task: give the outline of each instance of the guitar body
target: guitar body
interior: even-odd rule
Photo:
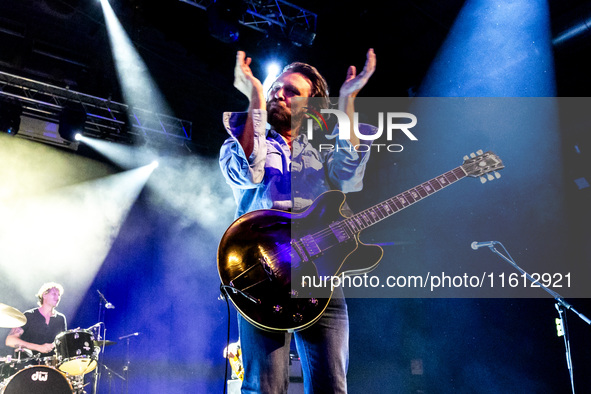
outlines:
[[[332,296],[330,278],[340,274],[368,272],[377,265],[384,252],[379,246],[361,244],[356,234],[344,241],[329,226],[344,219],[340,209],[345,200],[345,195],[338,191],[329,191],[318,197],[308,209],[301,213],[292,213],[276,210],[259,210],[248,213],[237,219],[225,232],[218,249],[218,272],[231,300],[241,315],[257,327],[271,331],[294,331],[308,327],[320,318]],[[308,278],[317,277],[315,281],[308,281],[306,286],[302,286],[302,277]],[[324,278],[328,278],[324,286],[318,286]]]
[[[294,331],[308,327],[321,317],[332,295],[331,278],[367,273],[376,267],[383,254],[382,247],[360,243],[358,236],[362,230],[388,217],[468,176],[478,178],[483,183],[500,177],[497,171],[504,168],[502,161],[492,152],[477,152],[465,157],[462,165],[350,217],[341,215],[341,209],[346,197],[341,191],[329,191],[318,197],[306,211],[294,214],[277,210],[260,210],[247,213],[236,220],[225,232],[218,249],[218,270],[223,287],[240,314],[257,327],[271,331]]]

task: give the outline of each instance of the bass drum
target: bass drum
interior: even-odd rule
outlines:
[[[5,394],[22,394],[26,393],[45,394],[72,394],[73,392],[71,384],[64,374],[53,368],[45,366],[29,366],[17,373],[9,379],[4,387],[0,389],[0,393]]]

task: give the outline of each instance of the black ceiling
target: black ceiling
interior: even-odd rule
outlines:
[[[239,41],[228,45],[210,36],[207,26],[207,13],[202,9],[178,0],[153,1],[141,0],[111,0],[112,6],[177,116],[193,122],[193,140],[204,140],[204,145],[216,145],[223,136],[219,122],[222,111],[242,109],[246,101],[232,88],[232,76],[235,51],[240,48],[253,57],[256,72],[267,58],[279,57],[285,61],[301,60],[317,65],[335,91],[343,80],[348,64],[362,66],[367,48],[374,47],[378,56],[378,70],[363,94],[369,96],[406,96],[408,91],[419,84],[463,5],[464,0],[325,1],[295,0],[291,2],[318,14],[317,38],[311,47],[297,47],[277,37],[268,37],[252,29],[242,28]],[[119,90],[99,0],[5,0],[0,2],[0,70],[96,96],[121,101]],[[588,41],[583,39],[555,53],[558,96],[587,96],[591,84],[589,76]],[[554,0],[550,2],[550,13],[555,31],[584,14],[589,8],[586,1]]]

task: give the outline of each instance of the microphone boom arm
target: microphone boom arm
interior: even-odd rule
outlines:
[[[555,306],[559,314],[560,323],[562,328],[565,345],[566,353],[567,368],[569,373],[572,393],[575,393],[573,368],[572,361],[570,343],[566,321],[566,315],[564,312],[563,308],[572,311],[588,324],[591,324],[591,320],[587,317],[573,308],[570,304],[566,302],[562,296],[556,292],[550,289],[540,282],[533,279],[527,272],[517,265],[507,250],[501,242],[494,241],[479,243],[474,242],[471,247],[476,250],[481,246],[488,246],[491,251],[499,256],[510,264],[530,281],[540,287],[553,297],[556,301]],[[493,244],[499,244],[507,254],[507,256],[504,255],[495,248]]]

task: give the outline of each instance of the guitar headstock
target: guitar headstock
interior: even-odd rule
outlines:
[[[481,182],[484,183],[488,180],[493,181],[491,180],[498,179],[501,175],[496,171],[503,169],[504,166],[501,160],[497,155],[490,151],[484,153],[481,149],[475,153],[471,153],[470,156],[464,156],[464,162],[461,166],[468,176],[475,177],[480,177]]]

